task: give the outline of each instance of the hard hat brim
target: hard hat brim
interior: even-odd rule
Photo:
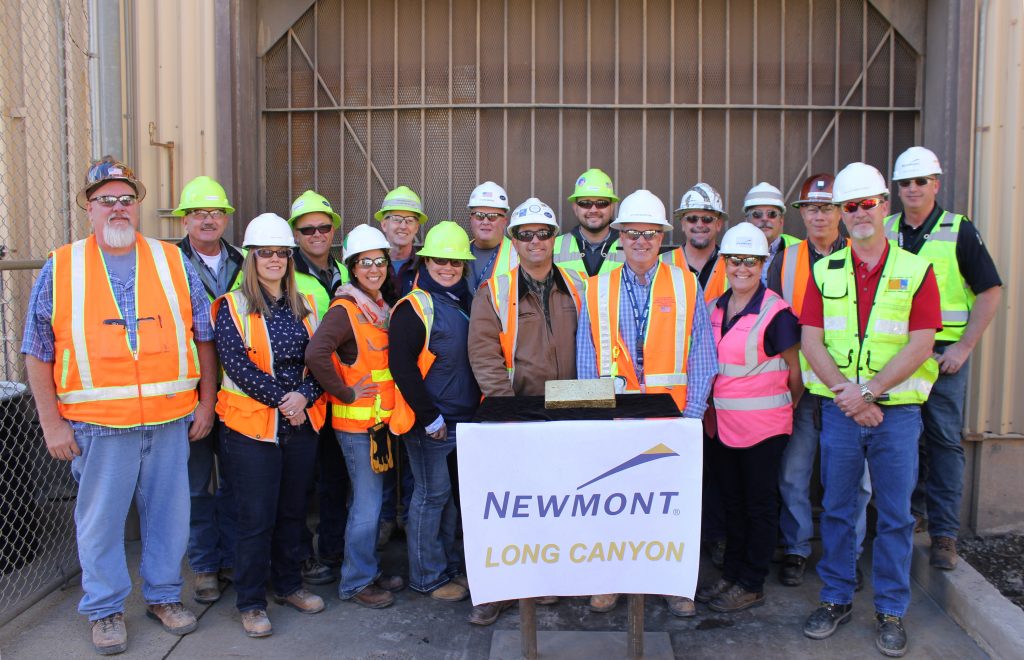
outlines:
[[[425,224],[428,220],[427,215],[420,211],[413,209],[397,206],[387,207],[382,208],[374,214],[374,218],[379,222],[383,222],[384,217],[387,212],[396,210],[414,213],[417,215],[420,225]]]
[[[312,213],[324,213],[330,216],[332,220],[333,227],[335,230],[339,228],[341,224],[341,216],[332,210],[315,210],[315,209],[295,215],[288,219],[288,224],[293,230],[296,221],[303,216]]]
[[[595,194],[574,194],[567,197],[567,200],[572,203],[575,203],[578,198],[595,197],[593,198],[609,199],[613,203],[617,203],[621,200],[617,196],[613,195]]]
[[[224,204],[220,205],[215,204],[211,205],[196,206],[182,207],[178,207],[171,212],[172,216],[182,217],[186,215],[191,211],[200,208],[214,208],[223,210],[226,214],[233,214],[235,211],[234,207]]]
[[[726,221],[728,220],[728,214],[723,211],[715,211],[714,209],[700,208],[677,208],[673,213],[673,219],[680,220],[687,212],[694,211],[704,211],[718,214],[721,220]]]

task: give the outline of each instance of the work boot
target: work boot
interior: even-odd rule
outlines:
[[[891,657],[901,657],[905,654],[907,647],[907,636],[900,617],[876,613],[876,646],[882,654]]]
[[[806,568],[807,558],[796,554],[787,554],[784,559],[782,565],[779,570],[779,580],[782,585],[789,586],[801,586]]]
[[[467,589],[456,583],[451,581],[429,592],[430,597],[436,600],[446,602],[458,602],[467,598],[470,595]]]
[[[512,606],[517,601],[513,600],[506,600],[487,603],[483,603],[473,607],[467,621],[473,625],[487,626],[496,622],[502,612]]]
[[[831,636],[839,625],[846,623],[852,618],[852,604],[839,604],[823,601],[817,609],[811,613],[804,625],[803,631],[806,637],[820,640]]]
[[[323,585],[332,583],[339,578],[330,567],[323,564],[315,557],[310,557],[303,561],[301,565],[301,571],[302,579],[305,583],[313,585]]]
[[[210,604],[216,602],[221,596],[220,584],[217,572],[202,572],[195,575],[194,584],[194,600],[201,604]]]
[[[468,577],[463,574],[459,574],[452,578],[451,581],[464,587],[468,590],[469,588]]]
[[[591,595],[589,603],[589,608],[592,612],[599,613],[604,613],[612,611],[616,607],[620,594],[616,594]]]
[[[274,595],[274,599],[277,604],[287,605],[304,614],[315,614],[321,612],[325,607],[325,603],[321,597],[305,589],[301,588],[287,596]]]
[[[738,584],[734,584],[728,589],[721,593],[709,602],[708,606],[711,610],[722,613],[733,613],[765,604],[764,591],[753,592],[747,590]]]
[[[124,652],[127,647],[127,633],[124,621],[123,614],[121,612],[93,621],[91,631],[94,650],[101,655],[112,655]]]
[[[558,604],[559,600],[559,596],[544,596],[535,598],[535,604],[539,605],[548,606],[552,606]]]
[[[380,609],[388,607],[394,603],[394,597],[391,592],[381,588],[375,584],[371,583],[350,599],[358,605],[372,609]]]
[[[152,604],[147,607],[147,616],[160,622],[165,631],[179,636],[187,634],[195,630],[197,626],[196,616],[180,602],[174,603]]]
[[[958,558],[955,538],[944,536],[931,536],[930,561],[930,566],[943,570],[953,570],[957,564]]]
[[[376,547],[379,550],[384,548],[390,540],[397,527],[397,522],[393,520],[389,520],[380,522],[378,532]]]
[[[677,596],[672,596],[666,595],[665,598],[667,607],[670,613],[677,617],[686,618],[695,616],[696,612],[694,601],[689,598]]]
[[[734,583],[722,577],[715,582],[704,586],[698,589],[695,596],[695,601],[703,603],[708,603],[722,593],[728,590]]]
[[[265,609],[255,609],[241,612],[241,621],[245,632],[247,636],[255,638],[266,637],[272,635],[272,626]]]

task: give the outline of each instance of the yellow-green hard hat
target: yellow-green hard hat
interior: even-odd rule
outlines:
[[[323,196],[312,190],[307,190],[294,200],[291,206],[288,224],[294,228],[295,222],[303,215],[316,212],[324,213],[328,215],[332,218],[333,227],[336,229],[340,226],[341,220],[340,216],[334,211],[329,201]]]
[[[453,221],[447,220],[440,222],[427,232],[423,246],[417,253],[417,256],[466,260],[476,260],[470,249],[469,238],[465,230]]]
[[[387,193],[382,203],[380,210],[374,214],[375,220],[382,222],[388,211],[398,210],[412,212],[418,216],[421,225],[427,222],[428,218],[423,212],[423,207],[421,199],[413,190],[408,187],[403,185],[396,188]]]
[[[197,209],[212,208],[221,209],[231,215],[235,210],[228,201],[224,188],[213,178],[206,176],[198,176],[186,184],[181,191],[179,206],[171,213],[175,216],[185,216],[190,210]]]
[[[586,197],[601,197],[610,199],[613,202],[618,202],[619,198],[615,195],[611,178],[603,170],[596,168],[592,168],[581,174],[577,180],[573,194],[566,199],[571,202],[575,202],[577,198]]]

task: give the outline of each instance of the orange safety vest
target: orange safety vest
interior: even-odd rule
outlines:
[[[347,385],[354,385],[369,373],[372,382],[378,385],[378,394],[371,396],[365,396],[348,404],[328,394],[332,413],[332,427],[337,430],[353,433],[365,433],[377,423],[389,421],[395,406],[395,386],[388,365],[388,333],[369,322],[356,304],[346,299],[338,298],[332,301],[330,307],[343,307],[348,315],[355,339],[357,351],[356,360],[350,365],[343,364],[334,353],[332,360],[337,373]]]
[[[644,341],[644,385],[639,383],[628,349],[623,343],[619,328],[619,315],[622,273],[623,268],[591,277],[587,282],[586,301],[591,323],[591,334],[596,353],[599,378],[625,378],[625,392],[670,393],[681,412],[686,407],[687,367],[698,284],[695,276],[687,270],[662,263],[657,267],[651,286],[647,332]]]
[[[811,271],[809,248],[809,243],[806,239],[795,244],[790,245],[782,251],[781,283],[783,298],[792,308],[795,314],[799,318]],[[850,245],[849,238],[845,244]]]
[[[177,247],[136,233],[136,287],[137,345],[133,352],[127,339],[127,327],[110,285],[104,258],[94,235],[64,246],[51,253],[53,268],[53,308],[51,321],[55,342],[54,380],[60,413],[65,419],[121,428],[168,423],[193,413],[198,400],[199,360],[193,337],[193,319],[189,283],[181,251]]]
[[[408,302],[425,325],[425,336],[424,345],[418,357],[417,364],[421,377],[425,378],[436,359],[436,355],[429,350],[429,344],[434,314],[433,301],[429,294],[421,289],[414,288],[404,297],[396,303],[395,307],[404,302]],[[396,386],[394,409],[389,422],[389,429],[393,434],[398,435],[408,433],[415,424],[415,413],[402,395],[400,390]]]
[[[224,373],[216,404],[216,413],[227,427],[245,436],[264,442],[276,442],[280,411],[275,407],[270,407],[252,398],[233,382],[228,374]],[[215,320],[220,304],[226,302],[232,320],[244,344],[249,358],[260,370],[273,376],[273,351],[266,322],[261,314],[248,311],[246,301],[239,290],[234,290],[213,301],[211,317]],[[318,432],[326,420],[325,396],[321,396],[306,411],[313,428]],[[305,295],[307,305],[311,312],[303,319],[308,335],[313,336],[319,322],[314,295]]]
[[[716,263],[708,280],[707,285],[704,289],[704,302],[709,302],[721,296],[729,286],[726,278],[724,260],[716,256]],[[683,247],[679,246],[669,252],[660,255],[661,262],[684,269],[689,270]]]

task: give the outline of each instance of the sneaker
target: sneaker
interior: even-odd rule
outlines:
[[[400,592],[405,588],[406,584],[403,578],[400,576],[395,575],[389,576],[383,574],[375,580],[374,584],[384,590],[394,593]]]
[[[458,602],[466,599],[469,595],[468,590],[454,582],[451,581],[429,592],[430,597],[435,600],[446,602]]]
[[[515,604],[516,600],[507,600],[488,603],[484,603],[473,607],[467,621],[473,625],[486,626],[493,624],[499,617],[502,612]]]
[[[876,646],[882,654],[891,657],[901,657],[906,653],[907,645],[907,636],[900,617],[876,613]]]
[[[272,627],[266,611],[262,609],[254,609],[241,612],[241,621],[245,632],[247,636],[255,638],[266,637],[272,635]]]
[[[330,567],[323,564],[316,557],[310,557],[302,562],[301,567],[301,573],[303,581],[308,584],[315,585],[320,585],[331,584],[339,578]]]
[[[542,596],[534,599],[536,605],[549,606],[557,605],[559,601],[559,596]]]
[[[730,588],[734,583],[722,577],[712,584],[708,584],[698,589],[695,596],[695,601],[703,603],[708,603],[716,597]]]
[[[590,597],[589,608],[592,612],[599,613],[604,613],[612,611],[616,606],[621,595],[616,593],[614,594],[593,595]]]
[[[671,614],[677,617],[686,618],[696,616],[696,608],[693,600],[689,598],[677,596],[665,596],[667,608]]]
[[[216,602],[221,596],[220,582],[217,572],[203,572],[195,574],[194,585],[194,593],[193,597],[196,602],[202,604],[210,604]]]
[[[782,565],[779,570],[779,580],[782,585],[789,586],[799,586],[803,583],[803,578],[806,568],[807,558],[796,554],[787,554],[784,558]]]
[[[124,652],[127,647],[127,633],[122,613],[116,613],[92,622],[91,632],[94,649],[99,655],[112,655]]]
[[[763,605],[765,601],[764,591],[755,592],[747,590],[738,584],[733,584],[730,588],[722,592],[708,603],[709,609],[722,613],[733,613],[754,607]]]
[[[370,609],[380,609],[388,607],[394,603],[394,597],[391,592],[381,588],[375,584],[371,583],[350,599],[357,604]]]
[[[944,536],[931,536],[930,561],[930,566],[943,570],[952,570],[956,567],[958,559],[955,538]]]
[[[196,616],[180,602],[173,603],[152,604],[147,607],[147,616],[160,622],[165,631],[179,636],[187,634],[195,630],[197,626]]]
[[[384,548],[390,540],[397,527],[397,522],[393,520],[389,520],[380,522],[378,532],[376,546],[378,550]]]
[[[722,540],[720,541],[712,541],[709,545],[709,549],[710,559],[714,567],[720,570],[724,567],[724,557],[726,546],[726,542]]]
[[[303,588],[301,588],[287,596],[274,595],[274,599],[277,604],[287,605],[304,614],[315,614],[321,612],[325,607],[325,603],[321,597]]]
[[[847,623],[852,617],[852,604],[839,604],[822,601],[817,609],[811,613],[804,625],[803,631],[806,636],[813,639],[824,639],[832,635],[840,624]]]

